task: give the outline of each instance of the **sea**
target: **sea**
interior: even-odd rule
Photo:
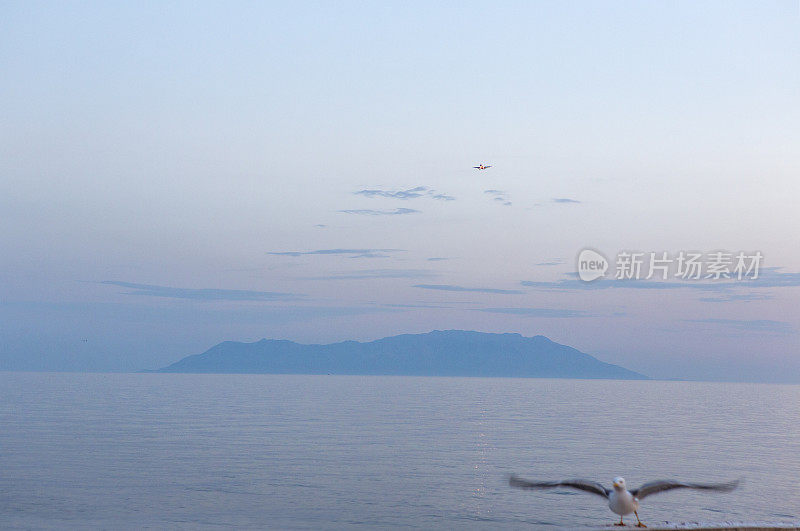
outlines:
[[[800,523],[800,386],[694,382],[349,376],[28,373],[0,373],[0,529],[523,529],[588,528],[609,525],[617,519],[599,496],[568,490],[524,491],[508,487],[509,474],[537,480],[589,478],[609,486],[613,477],[624,476],[630,488],[657,478],[710,482],[744,479],[735,492],[671,491],[643,499],[639,514],[648,525],[738,522]]]

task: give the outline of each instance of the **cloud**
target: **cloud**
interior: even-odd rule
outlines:
[[[528,317],[553,318],[574,318],[589,317],[585,311],[577,310],[538,308],[484,308],[476,310],[484,312],[516,315]]]
[[[643,280],[630,280],[602,279],[591,282],[585,282],[573,277],[575,273],[569,273],[570,278],[553,281],[521,281],[522,286],[530,287],[542,290],[562,291],[577,290],[599,290],[616,288],[619,289],[625,288],[642,289],[668,289],[690,287],[697,287],[700,285],[687,282],[683,283],[679,282],[662,282]]]
[[[273,305],[146,305],[139,303],[117,302],[12,302],[0,301],[0,317],[3,310],[33,313],[44,316],[49,319],[67,322],[71,328],[76,316],[89,316],[92,322],[97,319],[120,322],[149,323],[160,325],[166,322],[181,323],[191,323],[213,327],[226,323],[249,323],[262,325],[266,322],[272,324],[306,320],[367,314],[399,312],[403,310],[391,308],[382,305],[362,305],[344,306],[300,305],[296,303]]]
[[[784,334],[794,334],[797,330],[790,323],[772,320],[744,320],[722,319],[709,318],[705,319],[686,319],[685,322],[691,322],[701,324],[708,324],[717,325],[743,331],[757,331]]]
[[[800,286],[800,273],[786,273],[780,272],[781,267],[771,267],[767,268],[763,268],[758,279],[744,282],[739,280],[737,283],[745,283],[750,287],[793,287]]]
[[[554,266],[563,265],[564,261],[559,259],[557,259],[555,260],[541,262],[534,265],[541,266]]]
[[[369,252],[370,253],[365,253],[358,255],[354,255],[350,257],[352,258],[389,258],[390,256],[389,254],[377,253]]]
[[[355,195],[361,195],[372,198],[377,197],[405,200],[414,199],[422,197],[429,197],[436,200],[447,201],[452,201],[457,198],[443,193],[440,193],[433,189],[425,186],[418,186],[405,190],[393,190],[371,189],[366,189],[354,192]]]
[[[297,299],[298,295],[289,293],[223,289],[204,289],[180,288],[115,281],[103,281],[99,284],[120,286],[134,290],[125,294],[170,298],[210,301],[275,301]]]
[[[552,201],[556,203],[567,204],[579,204],[582,202],[581,201],[569,198],[553,198]]]
[[[410,214],[415,213],[421,212],[418,210],[406,208],[398,208],[393,210],[380,210],[364,209],[344,210],[340,210],[340,212],[350,214],[375,216],[398,215]]]
[[[411,304],[394,303],[380,304],[380,306],[388,307],[407,308],[426,308],[449,309],[465,309],[464,305],[473,305],[477,303],[469,301],[448,301],[446,302],[419,302]],[[460,304],[462,308],[458,308]]]
[[[507,192],[499,190],[491,189],[489,190],[484,190],[484,194],[487,194],[493,196],[493,201],[500,203],[504,206],[512,206],[512,204],[508,197]]]
[[[733,295],[735,291],[759,288],[800,287],[800,273],[781,273],[778,268],[762,268],[759,278],[752,280],[739,280],[733,279],[713,281],[698,281],[694,280],[678,281],[661,281],[636,279],[618,280],[611,278],[606,278],[590,282],[584,282],[579,280],[576,273],[566,273],[568,278],[555,281],[521,281],[523,286],[544,290],[562,291],[573,290],[632,289],[662,290],[675,289],[691,289],[703,291],[724,293]],[[704,302],[720,302],[715,300],[707,300]],[[746,295],[739,293],[742,297]]]
[[[351,258],[366,258],[389,257],[387,253],[402,252],[406,250],[398,249],[319,249],[321,250],[303,251],[291,251],[269,252],[266,254],[284,256],[290,256],[294,257],[306,255],[350,255]]]
[[[319,228],[327,228],[327,225],[325,224],[315,224],[314,227]]]
[[[422,269],[371,269],[369,270],[360,270],[349,272],[345,272],[329,275],[313,277],[306,277],[302,280],[343,280],[366,279],[391,278],[430,278],[439,276],[439,273]]]
[[[444,257],[429,257],[431,258],[427,258],[427,261],[443,261],[450,260],[450,258]]]
[[[457,307],[452,305],[432,304],[426,304],[421,303],[417,304],[384,304],[381,306],[389,308],[412,309],[457,309]]]
[[[471,288],[453,285],[418,284],[413,286],[413,287],[422,289],[461,292],[474,292],[481,293],[504,294],[523,294],[524,292],[517,290],[509,290],[489,288]]]
[[[353,193],[356,195],[362,195],[368,197],[382,197],[405,200],[422,197],[428,189],[427,187],[421,186],[420,186],[406,190],[393,191],[376,189],[364,189]]]
[[[735,302],[733,301],[747,302],[761,300],[769,300],[773,298],[771,295],[763,293],[743,293],[739,294],[725,293],[715,297],[702,297],[697,300],[704,302],[716,303],[725,302]]]

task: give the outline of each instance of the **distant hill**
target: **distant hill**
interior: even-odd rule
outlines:
[[[178,373],[241,373],[457,376],[611,379],[647,379],[647,377],[619,366],[603,362],[574,348],[556,343],[543,336],[524,337],[519,334],[495,334],[470,331],[450,330],[393,336],[370,342],[348,341],[323,345],[305,345],[286,340],[263,340],[253,343],[223,342],[201,354],[189,356],[155,372]]]

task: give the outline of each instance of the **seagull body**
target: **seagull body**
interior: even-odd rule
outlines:
[[[613,489],[607,489],[600,483],[588,480],[577,479],[561,481],[543,481],[535,482],[522,479],[512,475],[509,479],[510,486],[528,490],[533,489],[544,489],[560,487],[569,487],[598,495],[608,499],[608,505],[612,512],[620,515],[620,521],[614,525],[623,526],[623,517],[632,513],[637,517],[637,527],[646,527],[639,519],[638,512],[640,499],[653,494],[669,490],[685,488],[699,490],[709,490],[727,492],[737,488],[739,480],[726,483],[713,484],[688,483],[669,480],[660,480],[647,483],[637,489],[627,490],[624,478],[616,477],[613,481]]]
[[[636,515],[638,523],[637,525],[642,524],[638,517],[639,500],[632,493],[625,488],[625,482],[624,478],[618,477],[613,479],[613,489],[608,494],[608,505],[612,512],[620,515],[620,523],[621,525],[623,516],[633,513]]]

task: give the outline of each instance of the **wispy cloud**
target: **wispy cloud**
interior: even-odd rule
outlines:
[[[359,215],[380,216],[388,216],[418,213],[421,211],[407,208],[398,208],[393,210],[383,210],[361,209],[339,210],[343,213]]]
[[[739,280],[733,279],[710,281],[712,280],[661,281],[640,279],[618,280],[609,278],[597,280],[592,282],[584,282],[578,279],[576,273],[567,273],[567,278],[556,281],[521,281],[522,286],[543,290],[563,291],[570,290],[636,289],[651,290],[690,289],[710,292],[731,293],[741,290],[748,290],[762,288],[793,287],[800,287],[800,273],[784,273],[779,271],[780,268],[764,268],[760,273],[759,278],[754,280]]]
[[[271,325],[295,322],[310,322],[317,319],[331,319],[362,315],[386,313],[398,313],[408,310],[401,307],[389,307],[385,305],[302,305],[297,303],[263,304],[216,304],[212,303],[166,304],[141,304],[128,298],[126,302],[18,302],[0,301],[0,317],[7,320],[8,312],[33,312],[49,320],[72,324],[78,315],[92,316],[93,321],[100,320],[118,325],[134,322],[157,327],[167,323],[192,323],[193,327],[206,326],[215,329],[223,323],[248,324],[256,325],[254,329],[263,329],[265,322]],[[109,330],[117,327],[109,325]]]
[[[388,258],[391,256],[388,254],[379,253],[369,252],[371,253],[366,253],[358,255],[354,255],[350,258]]]
[[[498,289],[490,288],[476,288],[453,285],[429,284],[419,284],[412,287],[423,289],[458,292],[474,292],[481,293],[504,294],[523,294],[523,291],[515,290]]]
[[[181,288],[116,281],[102,281],[101,284],[118,286],[134,290],[125,294],[169,298],[211,301],[270,301],[289,300],[298,298],[298,294],[246,290]]]
[[[585,282],[578,279],[574,278],[574,274],[569,274],[570,278],[563,279],[556,281],[523,281],[520,283],[524,286],[542,290],[562,291],[573,290],[587,290],[622,289],[626,288],[637,289],[669,289],[687,287],[698,287],[698,284],[674,282],[666,282],[642,280],[625,280],[603,279],[591,282]]]
[[[380,279],[403,278],[409,279],[414,278],[431,278],[439,276],[437,272],[421,269],[372,269],[368,270],[359,270],[348,272],[344,272],[321,276],[311,277],[304,277],[303,280],[343,280],[366,279]]]
[[[712,303],[735,302],[735,301],[742,302],[746,302],[764,300],[769,300],[774,297],[765,293],[723,293],[718,296],[712,297],[702,297],[698,299],[699,301]]]
[[[446,302],[419,302],[411,304],[396,303],[380,304],[381,306],[403,308],[440,308],[463,309],[467,306],[476,304],[475,302],[467,301],[448,301]]]
[[[368,197],[381,197],[406,200],[421,197],[424,195],[428,188],[423,186],[419,186],[405,190],[396,190],[396,191],[376,189],[364,189],[353,193],[356,195],[362,195]]]
[[[446,257],[431,257],[426,259],[428,260],[426,261],[445,261],[450,259]]]
[[[554,266],[563,265],[564,261],[559,259],[557,260],[553,260],[542,262],[541,262],[534,265],[541,266]]]
[[[512,204],[508,197],[508,193],[500,190],[491,189],[489,190],[485,190],[484,193],[490,195],[494,201],[503,205],[504,206],[511,206]]]
[[[394,304],[383,304],[382,306],[389,308],[414,309],[457,309],[457,307],[451,304],[426,304],[422,303],[414,304],[403,304],[398,303]]]
[[[781,321],[769,320],[742,320],[724,319],[709,318],[705,319],[686,319],[685,322],[716,325],[743,331],[749,331],[774,333],[783,334],[792,334],[797,332],[796,328],[789,323]]]
[[[779,271],[783,268],[777,267],[769,267],[762,270],[760,277],[756,280],[747,282],[749,287],[791,287],[800,286],[800,273],[786,273]]]
[[[444,201],[452,201],[456,199],[455,197],[439,192],[431,188],[424,186],[418,186],[416,187],[404,190],[365,189],[354,192],[354,194],[372,198],[378,197],[405,200],[414,199],[424,197],[428,197],[432,199]]]
[[[568,204],[579,204],[582,202],[581,201],[569,198],[554,198],[551,200],[555,203]]]
[[[536,308],[485,308],[476,310],[484,312],[515,315],[527,317],[550,318],[580,318],[590,316],[585,311],[564,309]]]
[[[266,254],[275,255],[296,257],[306,255],[347,255],[352,258],[369,258],[388,257],[389,253],[404,252],[402,249],[373,249],[367,248],[365,249],[325,249],[306,251],[289,251],[269,252]]]

